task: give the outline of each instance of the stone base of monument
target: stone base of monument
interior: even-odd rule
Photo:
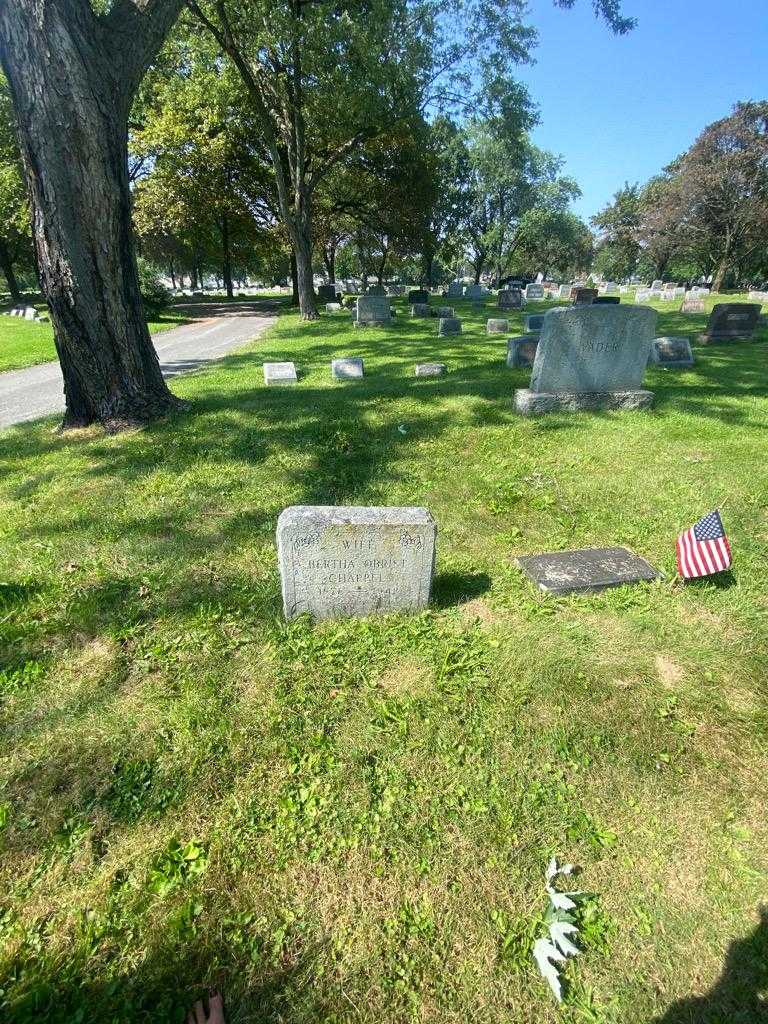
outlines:
[[[753,340],[752,335],[721,335],[704,332],[698,335],[697,339],[700,344],[705,345],[739,343],[747,342]]]
[[[516,389],[513,399],[515,411],[522,416],[536,416],[554,412],[565,412],[611,410],[632,410],[651,408],[655,398],[654,392],[644,389],[598,392],[536,392],[530,389]]]
[[[518,565],[529,579],[543,592],[559,596],[574,593],[599,591],[616,586],[644,581],[651,581],[662,578],[661,574],[648,562],[627,549],[619,547],[612,548],[586,549],[553,552],[516,558]]]

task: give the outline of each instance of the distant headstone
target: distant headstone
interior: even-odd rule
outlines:
[[[497,319],[491,318],[487,320],[486,328],[487,334],[506,334],[509,329],[509,321],[505,319]]]
[[[539,314],[529,314],[524,317],[524,328],[527,333],[536,333],[540,332],[543,326],[545,313],[541,313]]]
[[[324,284],[319,286],[317,290],[318,298],[321,301],[329,302],[334,302],[336,299],[337,292],[335,284]]]
[[[535,360],[529,389],[515,391],[514,406],[521,415],[537,415],[552,411],[576,411],[584,409],[633,409],[650,407],[654,394],[641,386],[654,335],[657,316],[656,310],[630,305],[589,305],[550,310],[546,315]]]
[[[657,279],[652,282],[650,289],[652,291],[661,291],[663,286],[663,282]]]
[[[358,327],[372,324],[390,324],[391,314],[389,300],[386,296],[378,296],[366,295],[358,297],[356,304],[357,317],[355,322]]]
[[[429,293],[422,289],[416,289],[409,291],[407,300],[409,304],[425,304],[429,302]]]
[[[681,307],[681,313],[704,313],[705,311],[704,299],[702,297],[688,293],[684,298]]]
[[[430,314],[432,317],[443,318],[450,318],[455,316],[454,307],[444,306],[437,306],[435,307],[430,307]]]
[[[736,303],[718,303],[713,307],[708,324],[700,339],[704,343],[737,340],[750,340],[757,326],[761,308],[759,304]]]
[[[650,353],[650,359],[653,364],[673,368],[688,368],[694,366],[694,358],[689,339],[682,336],[668,336],[654,339]]]
[[[498,308],[503,310],[514,309],[518,309],[522,308],[522,291],[518,288],[506,288],[498,292]]]
[[[264,380],[266,385],[291,385],[297,383],[297,374],[294,362],[265,362],[263,365]]]
[[[432,377],[445,375],[446,369],[446,364],[434,362],[430,363],[417,364],[415,368],[415,377]]]
[[[363,359],[359,357],[343,357],[332,360],[331,365],[332,376],[336,379],[361,379],[364,375],[364,368]]]
[[[637,303],[650,301],[654,296],[650,289],[638,289],[635,294],[635,302]]]
[[[410,313],[411,317],[420,318],[427,318],[431,316],[431,309],[428,303],[420,303],[413,303],[410,308]]]
[[[372,296],[387,296],[387,289],[383,285],[375,284],[377,285],[370,286],[367,291],[367,295]]]
[[[37,310],[33,307],[25,307],[23,313],[24,319],[29,320],[35,320],[37,315]]]
[[[553,595],[599,591],[616,586],[643,581],[651,581],[661,578],[661,574],[645,560],[625,548],[617,547],[554,552],[517,558],[517,563],[525,574],[540,590]]]
[[[316,619],[421,610],[429,604],[435,557],[436,525],[428,509],[415,507],[400,508],[337,506],[292,506],[281,512],[277,526],[277,543],[284,611],[287,620],[308,612]]]
[[[764,305],[768,300],[768,292],[764,291],[753,290],[748,293],[749,300],[758,302]]]
[[[447,297],[452,298],[459,298],[463,296],[464,286],[461,281],[454,281],[449,283],[447,291]]]
[[[478,284],[470,284],[465,287],[464,294],[465,298],[472,299],[477,299],[482,297],[483,293],[482,287]]]
[[[541,283],[537,282],[538,283],[529,283],[525,289],[525,298],[532,301],[539,300],[543,300],[545,295],[544,289]]]
[[[620,295],[599,295],[593,299],[593,304],[600,305],[605,305],[618,304],[620,301]]]
[[[462,333],[462,321],[458,318],[440,318],[438,325],[438,336],[458,335]]]
[[[336,302],[330,302],[325,305],[326,312],[332,313],[340,311],[344,308],[340,303]]]
[[[597,288],[579,287],[573,290],[571,301],[573,305],[588,305],[593,303],[598,296]]]
[[[602,294],[608,296],[619,295],[619,289],[616,283],[612,282],[605,282],[602,288]]]
[[[508,339],[507,346],[507,366],[511,368],[529,368],[533,367],[539,339],[538,335],[531,334]]]
[[[568,284],[560,284],[558,291],[558,298],[570,298],[573,286]]]

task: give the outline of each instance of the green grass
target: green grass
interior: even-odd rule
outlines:
[[[391,328],[354,331],[340,315],[307,325],[286,314],[263,340],[209,370],[173,381],[193,411],[140,432],[106,438],[95,431],[52,435],[51,420],[0,435],[0,1014],[15,1022],[174,1022],[206,983],[223,987],[232,1021],[338,1024],[588,1022],[750,1024],[764,1015],[766,924],[757,917],[767,871],[765,543],[768,539],[768,341],[697,349],[694,371],[650,370],[654,411],[515,418],[510,395],[529,375],[504,367],[505,339],[484,334],[485,310],[460,303],[464,336],[437,340],[434,322],[400,317]],[[425,504],[440,524],[433,606],[424,614],[322,624],[282,621],[274,541],[278,512],[291,503]],[[536,595],[512,564],[518,554],[557,548],[625,543],[663,569],[667,581],[563,600]],[[581,864],[583,955],[568,968],[568,1002],[559,1011],[532,965],[529,952],[544,906],[543,871],[552,854]],[[720,503],[736,555],[732,576],[686,586],[674,583],[674,534]],[[264,389],[261,362],[294,358],[301,376],[296,388]],[[365,381],[332,383],[331,357],[364,355]],[[669,311],[660,316],[659,333],[697,333],[706,319]],[[414,380],[413,364],[437,357],[450,366],[444,379]]]
[[[8,316],[0,316],[0,372],[35,365],[56,359],[56,354],[51,323],[41,323]],[[147,323],[151,333],[159,333],[188,322],[188,318],[171,308]],[[45,304],[34,303],[41,313],[46,310]]]

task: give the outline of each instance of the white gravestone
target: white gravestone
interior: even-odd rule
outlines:
[[[297,375],[295,363],[287,361],[285,362],[267,362],[263,364],[264,381],[266,385],[291,385],[297,383]]]
[[[363,359],[359,357],[343,357],[332,360],[331,365],[332,376],[336,379],[361,379],[364,375],[364,366]]]
[[[525,298],[528,300],[540,300],[544,299],[544,289],[540,282],[535,283],[529,283],[525,289]]]
[[[575,411],[585,409],[631,409],[646,408],[653,404],[654,394],[642,388],[643,375],[648,362],[658,314],[653,309],[630,305],[604,304],[550,310],[546,313],[532,371],[530,388],[516,391],[514,397],[515,410],[522,415],[537,415],[553,411]]]
[[[292,506],[281,512],[277,526],[277,545],[285,617],[291,619],[307,612],[317,619],[345,616],[363,616],[378,613],[421,610],[429,604],[435,557],[436,525],[428,509],[415,507]]]
[[[564,284],[559,286],[558,293],[558,298],[570,298],[571,292],[573,286],[569,284]]]
[[[417,364],[415,368],[415,377],[431,377],[444,375],[446,371],[446,364],[434,362],[432,363]]]
[[[37,315],[37,310],[33,307],[26,307],[24,310],[24,318],[27,320],[35,320]]]

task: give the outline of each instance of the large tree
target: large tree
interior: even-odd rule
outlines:
[[[614,194],[612,201],[591,218],[591,224],[597,231],[595,267],[612,280],[625,280],[636,272],[641,249],[638,235],[642,216],[640,185],[627,183]]]
[[[0,60],[10,87],[32,213],[33,234],[41,285],[50,308],[66,397],[65,427],[101,422],[110,428],[143,421],[174,409],[178,404],[164,383],[145,322],[134,253],[126,148],[128,116],[139,82],[177,16],[183,0],[117,0],[103,13],[97,13],[87,0],[0,0]]]
[[[10,98],[6,84],[0,75],[0,270],[4,274],[11,299],[18,302],[21,298],[21,289],[17,275],[17,264],[21,261],[27,265],[31,264],[31,243],[30,239],[28,205],[23,178],[23,170],[13,125]]]

